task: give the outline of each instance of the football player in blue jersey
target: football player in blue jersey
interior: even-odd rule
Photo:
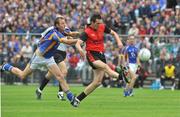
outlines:
[[[66,57],[66,44],[61,43],[58,47],[54,55],[53,54],[55,62],[57,63],[59,68],[64,76],[65,78],[67,75],[67,69],[65,61]],[[40,85],[36,90],[36,95],[37,99],[41,99],[42,97],[42,92],[44,88],[50,80],[52,77],[53,76],[51,72],[48,72],[44,77]],[[72,36],[70,37],[78,36],[79,34],[79,32],[77,32],[73,31],[73,32],[67,27],[64,28],[66,29],[62,32],[61,33],[65,36]],[[64,101],[65,100],[64,95],[64,93],[60,84],[59,82],[59,90],[57,96],[60,100]],[[43,36],[44,35],[50,30],[54,28],[55,27],[50,27],[44,31],[41,35]],[[62,17],[64,16],[60,16],[58,17]]]
[[[127,96],[132,96],[134,95],[133,90],[134,85],[137,78],[137,77],[136,73],[138,69],[140,66],[140,61],[138,55],[138,49],[139,48],[135,47],[135,37],[133,36],[129,36],[128,41],[127,39],[128,43],[128,44],[125,51],[125,59],[126,63],[125,61],[126,66],[125,68],[126,70],[125,71],[128,78],[129,76],[130,82],[131,83],[127,83],[124,90],[124,94],[125,98]]]
[[[40,40],[37,48],[33,56],[28,64],[24,70],[20,70],[20,69],[11,65],[7,63],[1,66],[1,70],[10,72],[22,79],[26,78],[26,76],[30,74],[33,70],[43,66],[47,68],[49,72],[55,76],[60,83],[63,90],[66,94],[67,97],[70,102],[73,102],[75,99],[75,97],[70,90],[70,89],[61,71],[55,61],[53,56],[55,53],[60,43],[70,44],[75,43],[78,41],[74,39],[68,39],[61,33],[59,32],[63,32],[65,28],[66,25],[65,20],[63,17],[57,17],[54,22],[54,28],[50,29],[52,30],[47,31],[47,33],[42,36]]]

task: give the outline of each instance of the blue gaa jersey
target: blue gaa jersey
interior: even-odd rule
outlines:
[[[66,37],[55,28],[49,28],[49,31],[48,28],[45,32],[47,33],[42,33],[42,36],[39,42],[38,46],[40,53],[44,56],[42,57],[48,58],[52,57],[54,54],[62,39],[62,38]]]
[[[127,45],[126,51],[127,52],[125,52],[128,57],[129,63],[137,63],[138,49],[133,45],[129,45],[128,47]]]

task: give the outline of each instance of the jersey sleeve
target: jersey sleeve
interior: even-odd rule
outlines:
[[[65,28],[63,32],[65,36],[69,36],[67,34],[71,32],[70,28],[66,27]]]
[[[111,29],[105,25],[105,29],[104,32],[107,33],[111,33]]]
[[[65,26],[64,32],[67,33],[71,32],[70,28],[66,27]]]
[[[53,34],[53,38],[55,41],[62,42],[63,40],[63,39],[67,38],[62,35],[58,35],[55,31]]]
[[[52,26],[48,28],[43,32],[41,33],[41,37],[43,37],[47,34],[52,30],[54,29],[54,26]]]
[[[88,37],[86,33],[84,32],[82,32],[80,36],[80,39],[85,42],[86,41]]]

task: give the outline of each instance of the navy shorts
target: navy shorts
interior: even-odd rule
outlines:
[[[64,51],[56,50],[55,54],[54,55],[54,59],[57,64],[65,60],[66,56],[66,52]]]

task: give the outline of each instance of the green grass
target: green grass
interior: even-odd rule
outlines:
[[[50,86],[46,87],[43,93],[43,100],[35,100],[35,92],[36,86],[11,86],[1,85],[1,116],[4,117],[180,117],[180,91],[176,90],[176,91],[167,90],[159,91],[155,91],[148,89],[136,89],[135,92],[136,93],[134,97],[130,97],[126,98],[122,96],[122,89],[114,88],[99,88],[83,101],[78,108],[74,108],[70,105],[68,101],[63,102],[57,99],[56,95],[57,93],[57,87]],[[85,87],[71,87],[73,92],[79,94]]]

